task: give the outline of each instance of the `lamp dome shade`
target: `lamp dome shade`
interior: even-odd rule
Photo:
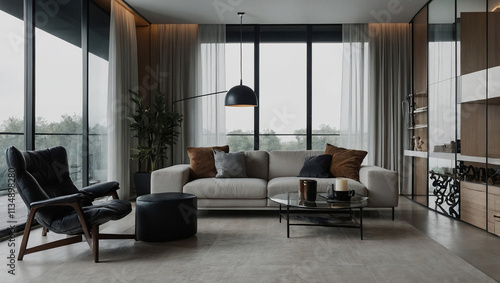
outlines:
[[[225,106],[244,107],[254,107],[258,105],[256,95],[253,90],[249,87],[244,85],[238,85],[231,88],[227,93],[225,99]]]

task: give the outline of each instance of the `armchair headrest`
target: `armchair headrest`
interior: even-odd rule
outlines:
[[[8,148],[7,147],[6,154],[7,163],[9,167],[14,169],[19,172],[20,171],[25,171],[26,169],[26,163],[23,155],[21,151],[14,146],[12,146]]]
[[[8,165],[16,170],[18,174],[26,172],[30,175],[49,197],[57,197],[57,196],[73,194],[79,192],[79,191],[73,183],[69,175],[69,169],[66,149],[60,146],[38,150],[21,152],[16,148],[12,146],[7,151],[7,159]]]

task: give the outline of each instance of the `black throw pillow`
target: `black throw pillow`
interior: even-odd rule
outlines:
[[[307,157],[301,170],[298,177],[310,177],[323,178],[327,178],[331,177],[330,168],[332,157],[332,155],[328,154],[324,154],[322,155]]]

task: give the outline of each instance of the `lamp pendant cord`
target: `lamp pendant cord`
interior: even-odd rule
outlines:
[[[244,14],[239,14],[240,18],[240,85],[242,85],[242,19]]]

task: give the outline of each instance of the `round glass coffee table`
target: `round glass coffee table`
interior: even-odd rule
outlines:
[[[360,228],[361,241],[363,238],[363,227],[362,222],[363,208],[367,206],[368,197],[357,195],[353,196],[350,201],[339,201],[328,199],[325,193],[317,194],[315,201],[308,201],[300,198],[297,192],[289,192],[276,195],[269,199],[279,204],[279,223],[283,217],[287,222],[287,238],[290,238],[290,226],[296,225],[299,226],[316,226],[335,227]],[[354,216],[354,210],[359,210],[359,222]],[[282,211],[282,206],[286,206],[286,212]],[[294,220],[294,223],[290,223],[290,220]],[[296,220],[300,221],[298,224]],[[296,208],[291,210],[290,208]]]

